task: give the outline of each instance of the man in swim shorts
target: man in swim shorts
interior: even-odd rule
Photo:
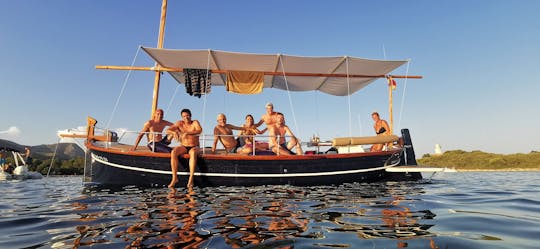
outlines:
[[[149,120],[145,123],[143,128],[139,134],[134,145],[130,150],[135,151],[137,148],[140,141],[145,134],[147,135],[148,144],[147,145],[149,149],[153,152],[163,152],[170,153],[172,149],[167,145],[171,143],[167,138],[167,136],[163,136],[162,132],[166,126],[170,126],[174,125],[169,121],[163,120],[163,109],[157,109],[154,114],[153,119]]]

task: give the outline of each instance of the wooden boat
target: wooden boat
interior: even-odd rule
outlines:
[[[408,129],[402,129],[400,136],[351,137],[337,138],[327,142],[312,141],[311,146],[328,146],[333,148],[325,152],[301,155],[264,155],[210,154],[205,148],[198,161],[194,182],[196,186],[269,185],[281,184],[302,185],[327,185],[351,182],[366,182],[392,180],[417,180],[422,178],[421,173],[410,170],[406,172],[390,172],[386,169],[398,166],[416,165],[415,155]],[[407,61],[394,61],[372,60],[350,57],[308,57],[281,55],[253,54],[206,50],[174,50],[162,48],[167,1],[164,0],[157,48],[142,48],[156,62],[156,66],[150,67],[118,66],[95,66],[100,69],[135,70],[149,70],[155,72],[153,113],[158,107],[160,72],[167,72],[180,83],[184,77],[183,68],[210,69],[212,76],[212,86],[226,85],[225,75],[231,70],[258,72],[264,75],[264,86],[291,91],[318,91],[339,96],[348,96],[380,78],[421,78],[421,76],[411,76],[389,75],[393,71]],[[86,137],[87,164],[85,166],[85,181],[101,184],[120,185],[166,186],[171,180],[170,153],[156,153],[148,150],[138,151],[129,151],[130,145],[119,142],[116,133],[109,131],[98,132],[96,128],[96,120],[89,116]],[[351,148],[369,144],[383,144],[390,144],[385,151],[371,152],[352,152]],[[187,178],[187,155],[180,159],[179,185],[186,185]],[[392,91],[389,85],[390,101],[390,115],[392,111],[391,98]],[[392,129],[392,116],[390,116],[390,127]]]

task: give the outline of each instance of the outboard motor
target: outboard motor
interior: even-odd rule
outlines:
[[[403,143],[404,148],[402,157],[401,158],[400,165],[417,165],[417,164],[411,138],[408,129],[402,129],[401,131],[402,135]]]

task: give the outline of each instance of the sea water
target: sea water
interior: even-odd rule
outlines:
[[[132,186],[116,189],[82,186],[81,177],[53,177],[36,180],[0,182],[0,248],[241,248],[540,248],[540,172],[460,172],[440,174],[418,182],[387,182],[363,184],[358,183],[333,186],[298,187],[292,186],[230,187],[194,188],[191,192],[182,187],[175,190],[163,188],[145,189]]]

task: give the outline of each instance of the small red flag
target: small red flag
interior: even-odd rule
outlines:
[[[393,89],[391,90],[395,90],[397,86],[396,83],[396,81],[390,76],[387,77],[388,83],[388,85]]]

